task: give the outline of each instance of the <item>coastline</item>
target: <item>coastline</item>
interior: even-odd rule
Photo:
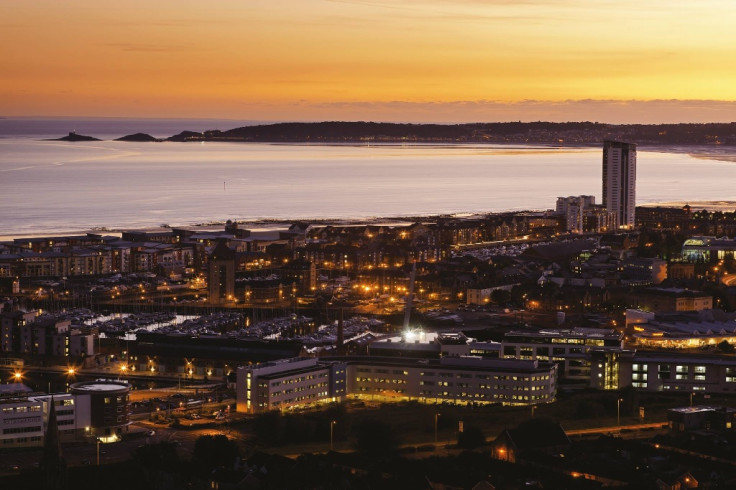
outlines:
[[[266,232],[286,229],[293,224],[301,222],[323,226],[363,226],[367,225],[380,226],[404,226],[419,222],[430,222],[442,219],[482,219],[489,216],[497,216],[507,214],[544,213],[552,210],[514,210],[477,213],[455,213],[413,216],[364,217],[327,219],[323,218],[297,218],[293,219],[267,218],[237,220],[238,225],[242,228],[251,230],[255,232]],[[216,220],[207,222],[165,226],[119,228],[104,227],[70,230],[60,230],[43,233],[32,233],[28,234],[16,233],[0,234],[0,241],[9,241],[22,238],[34,238],[54,236],[83,235],[88,233],[106,235],[121,236],[123,232],[131,231],[148,232],[159,232],[174,228],[192,229],[204,231],[223,230],[227,220]],[[702,201],[662,201],[638,204],[638,207],[661,207],[680,208],[688,204],[694,211],[702,210],[728,212],[736,212],[736,201],[724,200]]]
[[[736,209],[736,201],[720,200],[716,200],[712,201],[667,201],[655,203],[649,203],[638,205],[642,207],[665,207],[680,208],[689,205],[693,211],[706,210],[710,212],[720,211],[723,212],[734,212]]]
[[[347,226],[380,225],[393,226],[409,225],[418,222],[427,222],[440,219],[471,219],[494,215],[500,215],[510,213],[534,213],[545,212],[540,210],[526,210],[524,211],[508,211],[481,213],[462,213],[416,216],[361,217],[351,218],[297,218],[293,219],[271,218],[250,219],[236,220],[239,227],[257,232],[265,232],[286,229],[293,224],[303,222],[324,226]],[[124,232],[132,231],[143,232],[159,232],[174,228],[193,229],[200,231],[214,231],[223,229],[227,220],[215,220],[207,222],[164,226],[134,227],[126,228],[99,227],[84,229],[69,229],[53,231],[42,233],[14,233],[0,234],[0,241],[7,241],[22,238],[36,238],[52,236],[82,235],[88,233],[105,235],[120,236]]]

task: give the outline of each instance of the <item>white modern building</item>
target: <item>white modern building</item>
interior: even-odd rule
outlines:
[[[534,331],[511,331],[505,334],[502,343],[502,358],[510,359],[548,361],[557,363],[560,367],[560,376],[570,380],[575,380],[588,383],[591,379],[591,350],[612,353],[622,352],[624,345],[623,334],[609,329],[585,328],[578,327],[571,329],[554,329]]]
[[[605,208],[616,215],[618,229],[632,229],[635,225],[636,179],[636,144],[611,141],[604,141],[602,172],[602,203]]]
[[[420,359],[373,357],[349,357],[325,360],[296,358],[237,368],[237,411],[249,413],[257,413],[273,410],[280,410],[352,398],[377,401],[412,400],[429,403],[444,402],[462,404],[476,403],[481,404],[498,403],[508,405],[529,405],[554,402],[557,389],[557,364],[545,362],[491,359],[476,357],[446,357],[439,359]]]
[[[128,395],[131,388],[124,382],[100,380],[102,381],[82,382],[72,385],[70,393],[42,394],[32,394],[20,392],[12,393],[3,389],[0,398],[0,448],[26,447],[41,446],[46,432],[51,401],[54,403],[59,434],[62,441],[81,440],[87,438],[99,439],[103,442],[112,442],[117,440],[128,425],[130,412]]]
[[[721,394],[736,393],[736,359],[732,356],[700,354],[684,354],[668,352],[656,352],[631,351],[621,355],[619,359],[619,387],[631,386],[646,391],[678,392],[691,393],[695,395],[717,393]]]

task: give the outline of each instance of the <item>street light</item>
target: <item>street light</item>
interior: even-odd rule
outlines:
[[[439,413],[435,413],[434,422],[434,435],[435,443],[439,442],[438,441],[438,419],[440,415]]]
[[[333,451],[333,443],[334,427],[336,423],[336,421],[335,420],[331,420],[330,423],[330,451]]]
[[[620,426],[620,404],[623,400],[623,398],[618,398],[617,401],[617,426]]]
[[[75,367],[73,366],[69,366],[66,372],[67,376],[67,381],[66,385],[67,391],[68,391],[70,384],[72,380],[75,376],[77,371]]]

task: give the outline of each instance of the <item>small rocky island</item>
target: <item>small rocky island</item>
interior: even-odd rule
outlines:
[[[159,142],[163,140],[154,137],[146,133],[139,132],[134,134],[127,135],[116,139],[115,141],[140,142]]]
[[[91,141],[100,141],[100,139],[89,136],[77,134],[75,131],[71,131],[68,135],[51,141],[66,141],[70,142]]]

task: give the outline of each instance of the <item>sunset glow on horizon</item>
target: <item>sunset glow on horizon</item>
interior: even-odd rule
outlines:
[[[353,1],[295,0],[109,2],[39,0],[32,2],[7,2],[0,7],[0,41],[5,46],[0,81],[0,116],[212,117],[251,120],[371,120],[428,122],[515,120],[598,120],[604,122],[695,122],[736,120],[736,65],[731,61],[736,39],[736,4],[729,0],[692,2],[580,0],[458,0]]]

